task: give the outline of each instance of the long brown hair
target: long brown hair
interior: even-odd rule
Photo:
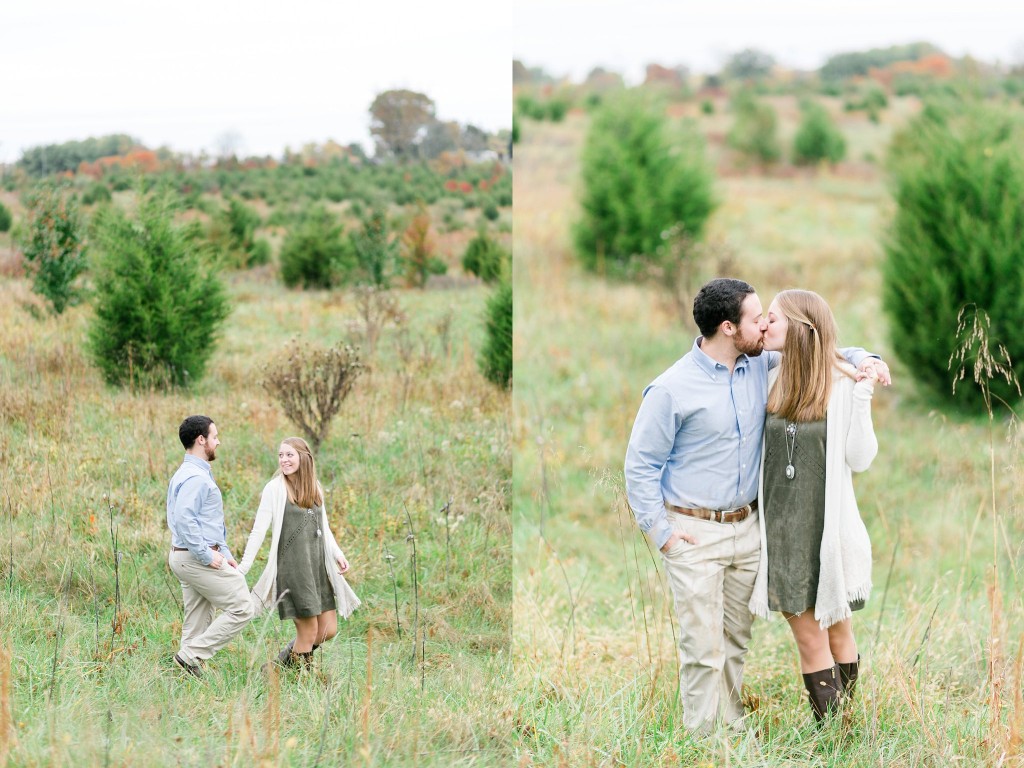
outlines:
[[[821,296],[811,291],[790,288],[778,294],[774,302],[788,321],[788,325],[778,379],[769,394],[767,410],[788,420],[798,422],[818,421],[825,417],[833,383],[834,368],[852,376],[837,348],[838,331],[831,309]]]
[[[315,462],[309,447],[305,440],[299,437],[289,437],[281,441],[295,449],[299,456],[299,467],[296,472],[290,475],[283,475],[289,499],[299,507],[311,508],[319,506],[323,503],[323,498],[316,474]]]

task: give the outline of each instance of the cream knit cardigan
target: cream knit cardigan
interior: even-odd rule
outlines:
[[[827,412],[824,526],[820,554],[820,571],[814,614],[822,630],[851,616],[849,602],[867,598],[871,589],[871,545],[866,528],[860,516],[853,488],[852,473],[867,470],[879,449],[870,416],[873,382],[867,379],[856,382],[836,369]],[[766,537],[763,504],[759,518],[761,547],[760,562],[749,607],[754,616],[770,618],[767,592],[769,547]],[[764,499],[764,448],[763,444],[758,497]],[[778,368],[769,373],[769,391],[778,377]],[[772,514],[785,514],[784,510],[773,510]]]
[[[283,475],[277,475],[266,484],[251,532],[238,570],[244,575],[249,571],[262,545],[268,528],[272,525],[272,539],[267,565],[252,590],[251,598],[257,614],[274,606],[277,600],[276,585],[277,553],[284,512],[287,500],[287,492]],[[324,504],[320,523],[324,536],[325,565],[335,594],[337,609],[341,616],[348,618],[361,602],[355,594],[339,571],[337,561],[343,554],[330,530]]]

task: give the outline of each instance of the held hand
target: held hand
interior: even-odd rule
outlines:
[[[857,380],[859,381],[865,378],[871,378],[880,382],[885,386],[891,385],[891,376],[887,364],[883,361],[877,358],[865,358],[858,367],[858,371]]]
[[[675,531],[673,531],[670,537],[662,547],[661,551],[666,554],[677,542],[684,541],[692,545],[696,545],[698,542],[692,535],[680,533]]]
[[[220,569],[223,563],[224,563],[225,557],[214,550],[213,555],[213,559],[208,566],[214,569]]]
[[[349,564],[346,558],[342,555],[336,559],[339,567],[339,572],[344,575],[349,569]]]
[[[228,565],[236,569],[238,568],[238,563],[233,559],[228,559]]]

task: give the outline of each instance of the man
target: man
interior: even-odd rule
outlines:
[[[170,481],[167,497],[167,521],[171,534],[170,568],[182,585],[184,616],[180,648],[173,658],[175,664],[194,677],[202,677],[200,663],[210,658],[239,632],[255,614],[244,576],[237,569],[237,564],[227,546],[222,496],[210,469],[220,443],[216,425],[207,416],[195,415],[185,419],[179,427],[179,437],[186,451],[183,462]],[[221,609],[221,614],[214,620],[214,609]]]
[[[691,350],[647,387],[631,434],[624,464],[628,499],[638,523],[660,551],[673,596],[680,633],[681,680],[684,726],[690,731],[709,732],[720,718],[730,725],[744,716],[741,691],[744,658],[751,633],[752,618],[748,606],[759,561],[760,538],[757,517],[757,491],[768,386],[768,370],[778,364],[778,352],[762,354],[763,336],[767,326],[759,299],[750,284],[734,279],[714,279],[703,287],[694,300],[693,316],[701,332]],[[884,385],[889,383],[888,369],[880,360],[857,348],[843,351],[849,361],[863,369],[874,365]]]

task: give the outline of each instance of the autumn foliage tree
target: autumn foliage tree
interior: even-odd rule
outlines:
[[[80,212],[77,198],[64,187],[43,184],[27,196],[27,217],[20,241],[26,272],[33,279],[33,290],[47,300],[55,313],[60,314],[80,298],[80,288],[76,285],[78,277],[86,270],[85,242],[85,224]]]
[[[435,256],[436,242],[431,227],[431,218],[425,207],[420,204],[415,215],[403,234],[401,241],[402,256],[405,267],[406,280],[410,286],[420,288],[425,285],[430,274],[443,274],[446,270],[446,264]]]
[[[370,130],[375,142],[378,157],[394,159],[401,162],[417,158],[419,154],[419,146],[431,125],[435,122],[435,104],[426,94],[404,89],[385,91],[377,95],[370,107],[371,122]]]

